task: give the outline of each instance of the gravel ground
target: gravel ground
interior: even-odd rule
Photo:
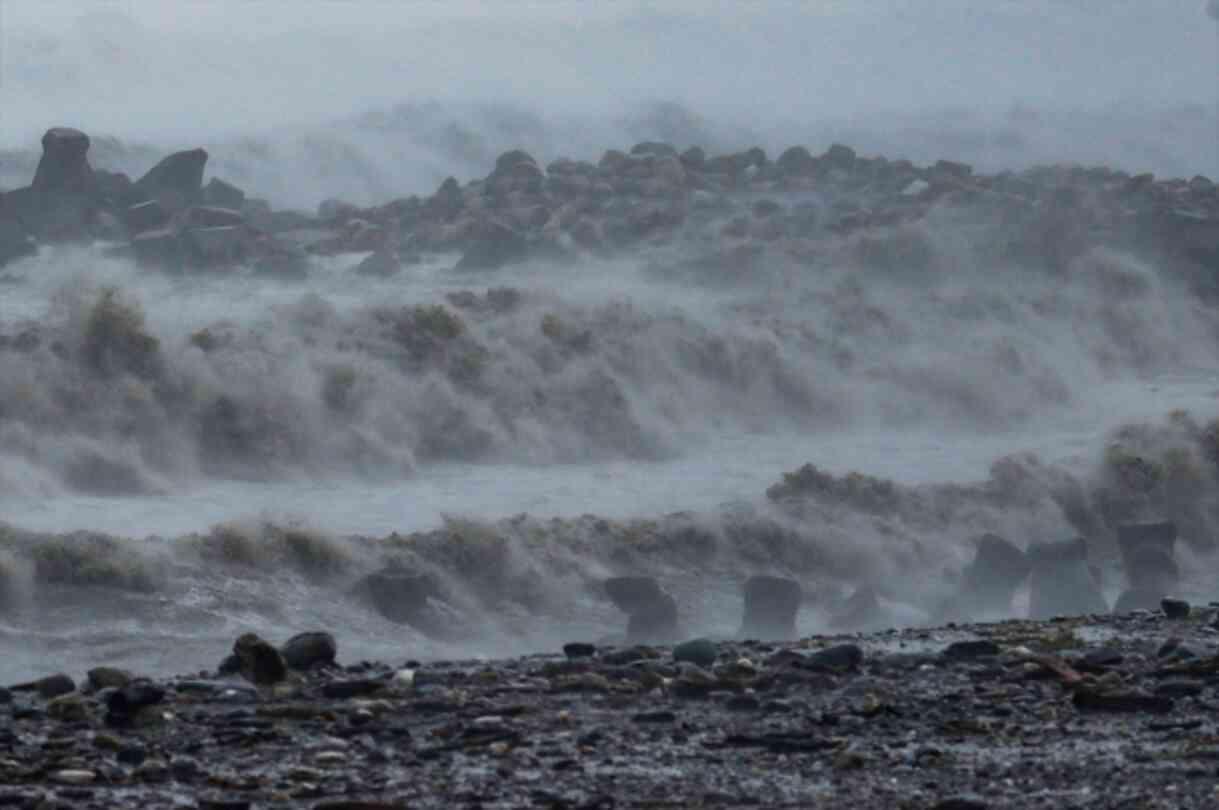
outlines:
[[[1161,612],[946,627],[771,643],[700,639],[673,646],[602,647],[574,642],[558,652],[502,660],[336,664],[333,638],[317,633],[279,647],[245,636],[221,671],[151,681],[106,668],[93,669],[79,684],[59,674],[0,693],[0,808],[245,808],[299,806],[330,810],[389,808],[663,808],[802,807],[995,808],[999,807],[1212,808],[1219,799],[1219,653],[1212,609],[1194,608],[1182,619]]]

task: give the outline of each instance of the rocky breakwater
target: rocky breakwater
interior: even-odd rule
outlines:
[[[952,160],[919,167],[908,161],[864,156],[838,143],[819,156],[797,145],[773,158],[760,148],[710,157],[697,145],[681,151],[667,143],[643,142],[626,151],[609,150],[596,162],[561,158],[544,165],[520,149],[501,154],[488,176],[463,183],[448,177],[431,196],[409,196],[367,209],[329,199],[314,212],[278,211],[218,177],[203,184],[207,154],[202,148],[173,153],[137,180],[89,167],[87,134],[59,127],[43,136],[43,155],[31,185],[0,196],[0,264],[26,255],[40,244],[109,239],[146,262],[176,270],[244,267],[295,279],[307,273],[307,256],[368,252],[352,269],[366,275],[390,276],[428,252],[461,253],[460,270],[487,270],[527,259],[616,254],[644,247],[659,274],[723,282],[740,278],[769,257],[806,264],[819,259],[824,241],[849,236],[858,259],[868,266],[918,268],[918,241],[870,238],[947,211],[963,212],[994,229],[984,240],[984,259],[1062,271],[1093,245],[1120,246],[1168,261],[1201,295],[1216,296],[1219,290],[1207,269],[1219,255],[1219,192],[1209,178],[1161,179],[1099,167],[1057,166],[985,175]]]
[[[827,803],[943,810],[1042,807],[1048,795],[1064,806],[1213,807],[1214,800],[1215,685],[1219,670],[1210,609],[1179,619],[1155,612],[1051,622],[1014,621],[770,643],[697,639],[673,646],[571,642],[558,652],[495,660],[414,661],[343,663],[340,644],[325,631],[300,634],[279,645],[245,633],[221,669],[153,680],[110,667],[93,667],[80,681],[61,673],[0,689],[0,804],[17,808],[109,808],[176,806],[206,808],[309,807],[318,810],[379,810],[462,806],[598,808],[669,805],[803,807]]]

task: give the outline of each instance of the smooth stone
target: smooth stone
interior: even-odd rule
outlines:
[[[816,652],[804,657],[801,665],[806,668],[823,669],[838,671],[857,669],[862,663],[864,656],[862,649],[854,644],[840,644]]]
[[[1188,601],[1172,598],[1163,598],[1160,603],[1161,608],[1168,619],[1178,620],[1188,618],[1191,612],[1191,606]]]
[[[570,659],[585,658],[594,656],[597,650],[596,646],[589,643],[573,642],[563,645],[563,651],[566,657]]]
[[[718,655],[717,644],[705,638],[698,638],[676,645],[673,649],[673,657],[676,662],[688,662],[705,669],[714,665]]]
[[[321,665],[334,664],[337,656],[337,643],[332,633],[321,631],[302,633],[292,637],[281,646],[280,652],[288,669],[304,670]]]

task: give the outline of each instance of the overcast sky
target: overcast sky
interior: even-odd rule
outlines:
[[[605,2],[339,2],[260,0],[197,2],[83,2],[79,0],[0,0],[1,142],[28,142],[54,121],[130,136],[248,132],[286,123],[314,122],[408,99],[510,100],[571,114],[608,111],[642,99],[682,100],[703,112],[754,121],[841,118],[950,106],[1000,109],[1016,104],[1065,107],[1198,102],[1213,106],[1219,87],[1215,22],[1206,16],[1204,0],[870,0]]]

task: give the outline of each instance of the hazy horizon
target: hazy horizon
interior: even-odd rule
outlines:
[[[169,146],[308,128],[402,103],[436,100],[448,104],[504,104],[529,110],[542,117],[594,126],[654,100],[682,104],[720,127],[740,127],[762,139],[800,141],[830,131],[884,132],[900,127],[957,127],[972,117],[974,126],[1021,126],[1021,116],[1036,113],[1086,122],[1061,145],[1040,149],[1034,159],[1140,158],[1121,142],[1159,129],[1170,143],[1163,166],[1215,170],[1214,104],[1219,90],[1215,26],[1200,0],[1171,0],[1161,3],[1079,0],[986,3],[838,2],[750,5],[719,3],[514,4],[509,7],[471,2],[402,5],[385,3],[192,3],[170,8],[143,1],[50,5],[10,0],[0,4],[1,147],[30,147],[50,125],[72,125],[94,133]],[[1206,125],[1179,119],[1191,105]]]

